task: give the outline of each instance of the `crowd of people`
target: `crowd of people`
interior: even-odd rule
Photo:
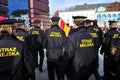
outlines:
[[[117,21],[109,21],[109,24],[110,28],[104,34],[101,28],[97,25],[97,20],[95,20],[85,19],[88,17],[82,16],[73,16],[74,22],[74,26],[71,28],[68,36],[66,36],[64,31],[60,29],[59,22],[60,18],[58,17],[52,17],[51,20],[51,27],[48,29],[44,31],[41,28],[41,21],[39,20],[35,20],[34,25],[34,27],[29,29],[30,30],[26,30],[24,22],[25,20],[8,19],[0,21],[0,80],[35,80],[35,69],[38,68],[40,72],[41,72],[45,71],[42,69],[44,57],[44,50],[42,49],[46,49],[46,53],[48,74],[48,80],[55,80],[55,73],[57,77],[57,80],[64,80],[65,75],[66,76],[68,80],[88,80],[91,75],[94,74],[96,80],[119,80],[120,78],[120,34],[118,30],[117,29]],[[99,67],[98,60],[98,53],[100,49],[100,53],[104,56],[104,76],[102,77],[99,75],[98,70],[98,65]],[[38,53],[40,56],[40,60],[38,65],[38,63]]]

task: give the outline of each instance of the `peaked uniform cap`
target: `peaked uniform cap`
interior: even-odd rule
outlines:
[[[85,16],[73,16],[72,19],[73,17],[74,21],[85,21],[87,17]]]
[[[15,19],[5,19],[7,20],[0,21],[0,27],[8,28],[13,27],[13,24],[18,21]]]
[[[26,21],[24,20],[19,20],[16,22],[20,23],[24,23]]]
[[[117,21],[113,21],[112,20],[108,21],[110,26],[112,24],[117,24],[119,22]]]
[[[18,20],[17,23],[20,24],[24,24],[25,20]]]
[[[85,20],[86,23],[89,23],[94,22],[92,20],[88,19]]]
[[[52,17],[51,20],[54,21],[59,21],[61,19],[58,17]]]

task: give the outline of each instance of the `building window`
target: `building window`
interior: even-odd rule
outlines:
[[[118,14],[117,15],[117,20],[120,20],[120,13]]]
[[[112,20],[116,20],[116,14],[112,14]]]
[[[97,17],[98,22],[102,21],[101,20],[101,14],[98,14]]]
[[[106,15],[104,14],[102,14],[102,21],[105,21],[106,19]]]
[[[109,13],[106,18],[108,22],[111,18],[111,15]]]

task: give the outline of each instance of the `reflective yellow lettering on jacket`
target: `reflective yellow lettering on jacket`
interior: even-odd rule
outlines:
[[[40,34],[39,31],[32,31],[32,35],[39,35]]]
[[[16,36],[18,40],[23,41],[24,41],[24,37],[22,36]]]
[[[114,33],[113,38],[119,38],[119,34],[115,34]]]
[[[97,33],[90,33],[90,34],[93,38],[98,37]]]
[[[51,37],[61,37],[61,36],[60,32],[52,32],[48,35]]]
[[[0,48],[0,57],[6,57],[19,56],[21,54],[17,51],[16,47],[12,47],[8,48]]]
[[[94,45],[92,41],[92,39],[83,39],[82,41],[81,39],[80,48],[89,47],[93,47]]]
[[[94,31],[99,32],[99,29],[97,28],[93,28],[93,30],[96,30]]]

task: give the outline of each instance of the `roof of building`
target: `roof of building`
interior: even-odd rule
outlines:
[[[77,5],[73,7],[71,7],[65,10],[66,11],[71,11],[82,10],[86,10],[95,9],[102,6],[102,7],[106,7],[110,5],[112,3],[106,3],[94,4],[89,4],[85,3],[84,5]]]

